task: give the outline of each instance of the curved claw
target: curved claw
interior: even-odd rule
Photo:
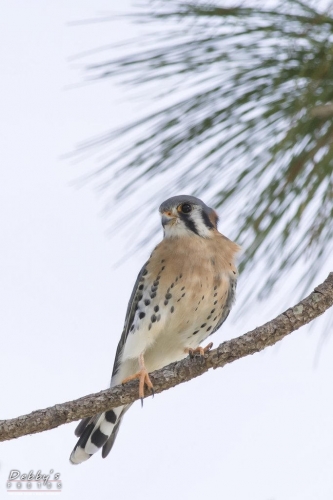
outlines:
[[[130,381],[135,379],[139,379],[139,396],[141,400],[141,406],[143,406],[144,390],[144,386],[146,385],[152,392],[154,396],[154,389],[148,373],[146,369],[147,368],[140,368],[142,369],[138,372],[126,378],[122,381],[122,385]]]
[[[189,354],[190,358],[193,359],[195,355],[199,354],[200,357],[203,357],[207,351],[208,352],[213,346],[213,342],[210,342],[207,346],[203,348],[204,347],[199,346],[196,348],[195,349],[191,348],[185,348],[185,352]]]

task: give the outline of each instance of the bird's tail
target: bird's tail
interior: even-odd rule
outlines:
[[[123,415],[130,405],[120,407],[116,408],[90,418],[90,416],[82,420],[76,428],[75,434],[80,437],[70,456],[70,462],[73,464],[78,464],[85,461],[102,448],[102,457],[105,458],[111,450],[118,432]]]

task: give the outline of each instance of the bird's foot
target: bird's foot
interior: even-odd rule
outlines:
[[[190,357],[190,358],[194,358],[195,355],[199,354],[200,357],[203,357],[207,351],[208,352],[213,346],[213,342],[210,342],[207,346],[203,348],[204,347],[198,346],[198,347],[194,349],[190,348],[185,348],[185,353],[188,353]]]
[[[154,388],[149,376],[148,371],[144,368],[140,368],[142,369],[138,372],[126,378],[122,381],[122,385],[132,380],[139,379],[139,396],[141,400],[141,404],[143,407],[144,389],[144,385],[146,385],[151,391],[154,396]]]

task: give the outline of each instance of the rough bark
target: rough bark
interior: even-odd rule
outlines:
[[[218,368],[246,356],[253,354],[273,345],[295,330],[310,322],[323,313],[333,305],[333,273],[330,273],[327,279],[320,285],[307,297],[297,304],[267,323],[239,337],[223,343],[202,358],[195,357],[194,359],[187,358],[182,361],[171,364],[162,369],[151,374],[151,378],[156,394],[182,383],[188,381],[206,372],[211,368]],[[0,421],[0,442],[29,434],[45,431],[73,421],[105,411],[123,404],[130,403],[138,399],[138,384],[136,380],[126,384],[83,397],[79,399],[30,413],[13,419]]]

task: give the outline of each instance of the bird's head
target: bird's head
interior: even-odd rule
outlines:
[[[179,195],[168,199],[161,204],[159,208],[162,220],[162,224],[164,229],[164,236],[167,238],[172,237],[193,236],[197,236],[205,238],[209,238],[213,236],[213,230],[217,228],[218,216],[216,212],[196,197],[185,195]]]

